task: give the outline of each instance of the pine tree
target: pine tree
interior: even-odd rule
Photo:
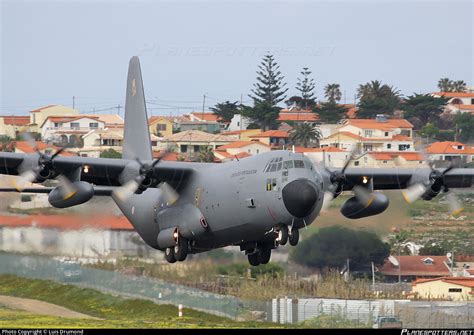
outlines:
[[[301,72],[302,78],[298,78],[298,83],[297,81],[296,89],[301,92],[302,101],[300,107],[304,107],[306,110],[310,106],[314,105],[316,98],[314,92],[315,86],[314,79],[309,77],[312,73],[306,66]]]
[[[285,99],[285,94],[289,88],[285,89],[286,83],[283,82],[284,77],[281,75],[281,71],[279,70],[279,66],[275,61],[273,55],[268,54],[264,56],[257,72],[257,83],[253,84],[254,88],[250,91],[254,94],[249,96],[256,102],[265,102],[273,107]]]

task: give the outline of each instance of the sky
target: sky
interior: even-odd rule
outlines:
[[[49,1],[24,1],[0,0],[1,30],[0,74],[0,115],[27,114],[29,110],[51,104],[73,105],[84,112],[116,113],[121,110],[115,106],[124,105],[128,61],[134,54],[140,57],[149,115],[173,115],[202,110],[204,94],[206,109],[226,100],[250,103],[249,93],[256,78],[256,70],[264,54],[270,52],[275,56],[289,89],[288,97],[296,94],[295,85],[303,67],[309,67],[316,84],[316,96],[322,100],[324,86],[330,83],[339,83],[343,92],[343,102],[352,103],[358,86],[371,80],[379,80],[393,86],[406,95],[436,91],[439,78],[446,77],[467,82],[468,86],[474,86],[474,59],[473,55],[474,1],[261,1]]]

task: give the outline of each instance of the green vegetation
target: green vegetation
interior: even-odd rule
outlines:
[[[322,135],[319,129],[315,128],[309,123],[301,123],[303,124],[298,124],[291,130],[289,134],[291,141],[297,145],[301,145],[307,148],[310,144],[319,148],[319,142],[322,137]]]
[[[436,125],[439,123],[441,113],[443,112],[445,107],[448,102],[448,99],[443,97],[434,97],[429,94],[415,94],[414,95],[407,97],[402,107],[405,112],[404,116],[408,119],[417,118],[419,124],[427,125],[429,123]],[[418,122],[414,122],[415,126]]]
[[[60,284],[52,281],[27,279],[8,275],[0,275],[0,294],[44,301],[62,306],[103,320],[91,320],[65,319],[33,315],[26,313],[11,312],[5,309],[0,309],[0,327],[8,328],[25,327],[82,327],[119,328],[158,328],[225,327],[260,327],[279,326],[274,324],[257,322],[238,322],[225,318],[186,308],[183,311],[184,317],[178,318],[178,311],[176,306],[168,305],[159,305],[147,300],[133,299],[125,299],[102,293],[95,290]]]
[[[122,158],[122,154],[119,152],[111,148],[106,150],[102,152],[101,151],[100,157],[103,158]]]
[[[441,92],[465,92],[466,90],[466,84],[463,80],[459,80],[455,81],[448,78],[441,78],[438,82],[438,86]]]
[[[469,143],[473,141],[474,139],[474,116],[470,113],[460,113],[455,116],[454,121],[458,130],[458,140],[459,140],[465,143]]]
[[[225,102],[216,104],[215,107],[211,107],[210,110],[219,117],[220,117],[221,120],[226,122],[230,122],[234,116],[234,115],[239,113],[239,109],[240,107],[237,101],[234,102],[226,101]]]
[[[293,249],[290,255],[292,260],[296,262],[304,265],[321,269],[326,267],[335,268],[341,268],[346,264],[346,260],[350,258],[350,268],[355,270],[358,269],[367,268],[372,261],[377,265],[381,265],[390,253],[390,249],[388,245],[382,242],[378,236],[372,232],[360,231],[338,226],[322,228],[316,233],[301,241],[298,246]]]
[[[378,114],[385,114],[392,115],[395,110],[399,108],[400,104],[400,93],[391,86],[384,84],[377,80],[375,80],[359,86],[358,91],[358,96],[360,99],[358,106],[359,106],[358,117],[363,118],[374,118]]]

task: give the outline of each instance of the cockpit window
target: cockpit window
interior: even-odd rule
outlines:
[[[270,167],[270,171],[269,169],[270,172],[275,172],[277,168],[277,164],[276,163],[272,163]]]
[[[295,168],[305,168],[304,163],[302,160],[295,160],[294,163]]]
[[[280,171],[282,168],[282,162],[279,162],[277,166],[277,171]]]
[[[304,161],[305,168],[308,169],[312,169],[312,164],[308,161]]]
[[[283,169],[292,169],[294,167],[293,162],[292,160],[288,161],[283,162]]]

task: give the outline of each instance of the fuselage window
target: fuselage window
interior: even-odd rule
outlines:
[[[304,162],[301,160],[295,160],[294,163],[295,168],[304,168],[305,166],[304,167]]]
[[[293,162],[294,161],[289,160],[291,161],[287,161],[283,162],[283,169],[292,169],[294,167]]]

